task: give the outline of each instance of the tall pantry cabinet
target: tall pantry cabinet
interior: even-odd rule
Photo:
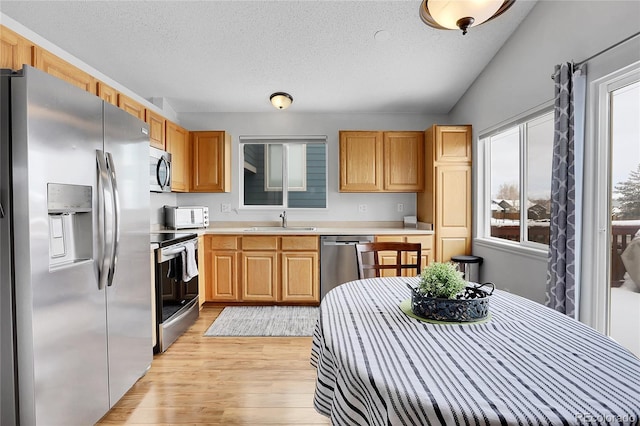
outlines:
[[[419,221],[433,224],[434,234],[434,260],[440,262],[449,261],[453,255],[471,254],[472,201],[471,186],[472,161],[471,126],[446,126],[434,125],[425,131],[426,152],[425,177],[425,191],[417,193],[417,215]]]

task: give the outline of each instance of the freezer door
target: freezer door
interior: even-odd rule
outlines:
[[[93,424],[109,409],[108,400],[105,291],[98,289],[96,264],[102,253],[95,228],[97,205],[96,170],[96,150],[102,148],[102,100],[31,67],[25,67],[25,76],[11,80],[12,120],[13,225],[14,237],[15,308],[18,378],[19,420],[22,425],[50,425]]]
[[[13,347],[13,316],[12,263],[12,231],[11,226],[10,159],[10,126],[6,124],[10,122],[10,78],[0,70],[0,124],[0,166],[0,424],[7,424],[12,425],[17,423],[15,404],[15,361]]]
[[[147,124],[110,104],[104,103],[105,141],[104,150],[113,183],[113,192],[116,198],[115,245],[107,291],[108,344],[109,362],[110,403],[112,407],[148,369],[153,358],[150,271],[149,266],[150,222],[149,211],[150,195],[148,183],[149,138]]]

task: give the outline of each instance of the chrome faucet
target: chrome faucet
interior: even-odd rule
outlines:
[[[285,228],[287,227],[287,218],[286,211],[282,211],[284,212],[279,215],[279,216],[282,220],[282,227]]]

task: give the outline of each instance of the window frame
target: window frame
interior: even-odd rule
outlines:
[[[477,226],[476,243],[493,247],[502,247],[508,250],[514,249],[525,254],[531,254],[539,256],[548,253],[549,245],[528,240],[528,232],[527,219],[528,211],[526,198],[528,194],[528,143],[527,124],[541,118],[546,115],[553,112],[553,101],[549,101],[531,110],[482,132],[478,138],[478,177],[477,192],[479,196]],[[514,241],[491,236],[491,137],[509,130],[517,127],[519,136],[519,157],[518,161],[519,169],[519,201],[520,205],[519,220],[519,241]]]
[[[328,161],[329,157],[329,148],[328,137],[325,135],[243,135],[239,137],[238,153],[239,177],[239,210],[246,210],[262,211],[267,210],[280,210],[285,209],[299,211],[323,211],[329,209],[329,165]],[[325,147],[325,157],[324,161],[325,173],[325,207],[292,207],[288,206],[288,190],[285,188],[281,188],[283,194],[282,199],[282,203],[277,205],[246,205],[244,198],[244,187],[245,183],[244,176],[245,163],[244,158],[244,145],[255,144],[265,145],[280,144],[285,145],[294,143],[303,144],[323,144]],[[283,182],[288,181],[288,174],[285,166],[283,176]],[[288,157],[287,149],[284,149],[285,155],[285,165]],[[305,171],[308,168],[305,162]],[[265,180],[265,189],[266,187],[266,178]]]

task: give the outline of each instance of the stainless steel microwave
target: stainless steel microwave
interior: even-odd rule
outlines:
[[[165,227],[172,229],[180,229],[207,228],[209,225],[209,211],[207,206],[170,206],[164,205],[165,221]]]
[[[171,154],[165,151],[150,146],[150,160],[149,164],[150,182],[150,192],[171,192]]]

